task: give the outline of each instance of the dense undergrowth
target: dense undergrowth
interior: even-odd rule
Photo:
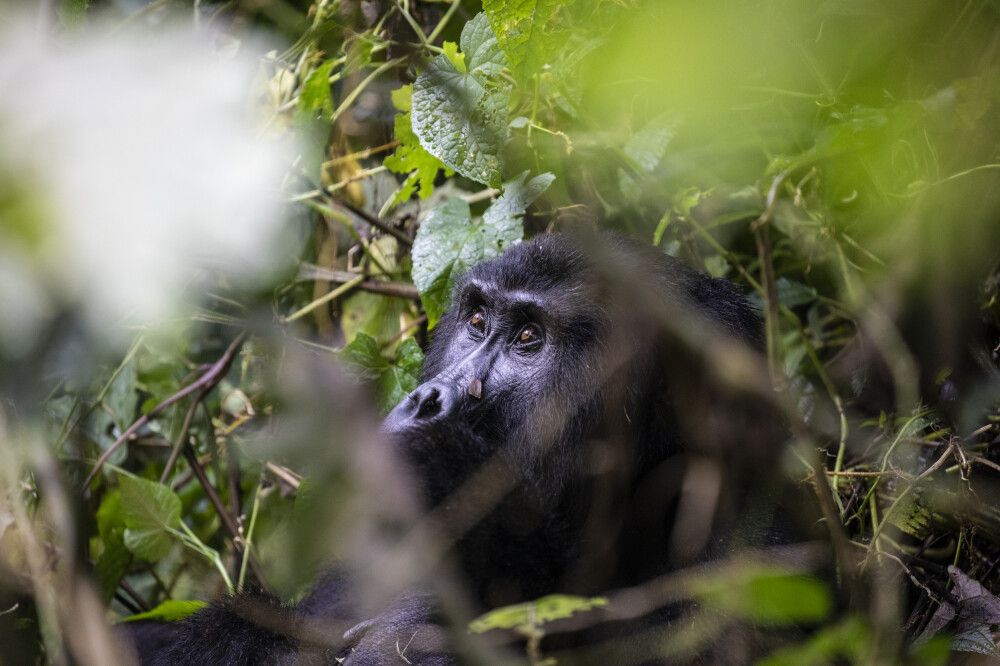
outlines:
[[[218,51],[238,50],[254,29],[267,29],[286,45],[260,55],[257,81],[244,92],[265,115],[260,134],[301,138],[282,182],[292,251],[276,250],[284,273],[251,289],[212,271],[184,296],[196,304],[182,317],[128,330],[129,346],[110,352],[77,324],[82,308],[67,299],[38,321],[30,344],[0,346],[4,449],[0,453],[0,655],[12,662],[96,660],[65,613],[126,616],[180,617],[219,592],[256,584],[287,596],[300,593],[321,561],[346,554],[339,533],[350,528],[356,490],[340,450],[417,384],[424,344],[447,303],[454,278],[471,265],[530,235],[595,227],[623,231],[747,289],[766,318],[771,381],[793,427],[786,471],[812,487],[835,553],[838,586],[763,570],[689,584],[691,595],[760,622],[815,627],[802,642],[772,655],[767,663],[944,663],[949,652],[1000,657],[1000,411],[1000,8],[995,2],[646,2],[628,0],[464,1],[323,0],[316,2],[253,2],[62,3],[50,30],[61,37],[126,29],[154,34],[170,14],[215,33]],[[17,154],[0,159],[0,238],[33,249],[35,210],[46,196],[17,181]],[[544,632],[546,617],[590,609],[583,600],[552,599],[483,618],[473,629],[514,628],[532,637]],[[366,407],[316,360],[337,357],[371,385],[377,408]],[[664,651],[674,650],[690,636],[667,636]]]

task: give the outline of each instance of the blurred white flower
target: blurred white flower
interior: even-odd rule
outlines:
[[[213,47],[212,35],[169,24],[146,30],[89,31],[56,37],[41,35],[30,22],[7,24],[0,36],[0,174],[22,180],[43,211],[44,228],[29,230],[34,242],[20,245],[10,239],[23,238],[25,221],[0,204],[0,347],[25,340],[27,322],[36,321],[58,301],[80,305],[93,331],[107,336],[124,321],[140,324],[177,314],[178,297],[202,266],[222,268],[238,278],[264,277],[277,261],[287,257],[287,247],[276,245],[283,222],[280,185],[293,153],[288,141],[263,136],[264,123],[253,97],[260,66],[258,44],[243,43],[236,54]]]

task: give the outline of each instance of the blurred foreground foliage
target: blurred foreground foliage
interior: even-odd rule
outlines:
[[[771,378],[810,429],[789,453],[788,472],[827,492],[840,521],[828,526],[850,560],[839,592],[807,576],[763,568],[737,568],[685,584],[684,594],[705,606],[705,636],[725,629],[725,613],[763,624],[814,627],[812,638],[769,656],[766,664],[945,662],[950,650],[999,657],[995,633],[1000,623],[1000,270],[1000,5],[989,0],[871,2],[556,0],[550,2],[374,0],[226,2],[66,2],[60,4],[58,32],[84,32],[97,12],[153,30],[165,13],[180,13],[238,44],[241,33],[264,26],[292,45],[263,59],[267,130],[309,137],[285,183],[302,255],[270,291],[247,293],[219,283],[194,316],[161,331],[142,331],[124,357],[90,359],[88,369],[44,349],[2,383],[13,404],[46,428],[28,431],[8,423],[9,437],[29,440],[55,458],[27,455],[25,472],[5,481],[18,509],[0,509],[0,554],[25,580],[0,593],[0,614],[16,618],[17,635],[0,635],[24,659],[60,659],[59,622],[43,601],[23,592],[45,579],[42,562],[75,554],[117,616],[181,617],[215,594],[252,582],[286,594],[300,593],[321,561],[345,554],[336,531],[350,528],[353,489],[336,444],[351,438],[355,406],[329,403],[328,382],[304,359],[282,353],[280,335],[321,358],[337,355],[369,382],[383,413],[416,386],[426,337],[445,308],[456,275],[529,235],[587,227],[622,230],[746,288],[766,315]],[[535,641],[548,619],[595,611],[603,600],[554,597],[495,611],[472,624],[473,632],[511,628],[529,638],[529,658],[543,664]],[[38,211],[25,205],[16,184],[0,183],[0,232],[27,234]],[[16,398],[28,380],[42,379],[44,409],[35,414]],[[65,502],[86,481],[87,499]],[[851,598],[850,578],[864,591]]]

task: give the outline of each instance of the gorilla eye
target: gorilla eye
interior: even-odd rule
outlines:
[[[534,324],[529,324],[522,328],[516,339],[517,344],[522,345],[534,345],[541,342],[542,337],[540,328]]]
[[[486,325],[486,319],[485,312],[480,308],[472,314],[468,321],[468,325],[475,331],[480,334],[485,333]]]

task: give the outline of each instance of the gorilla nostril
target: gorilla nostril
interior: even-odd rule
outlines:
[[[415,418],[422,419],[431,418],[439,413],[442,409],[441,396],[440,392],[438,388],[432,387],[425,396],[421,397]]]

